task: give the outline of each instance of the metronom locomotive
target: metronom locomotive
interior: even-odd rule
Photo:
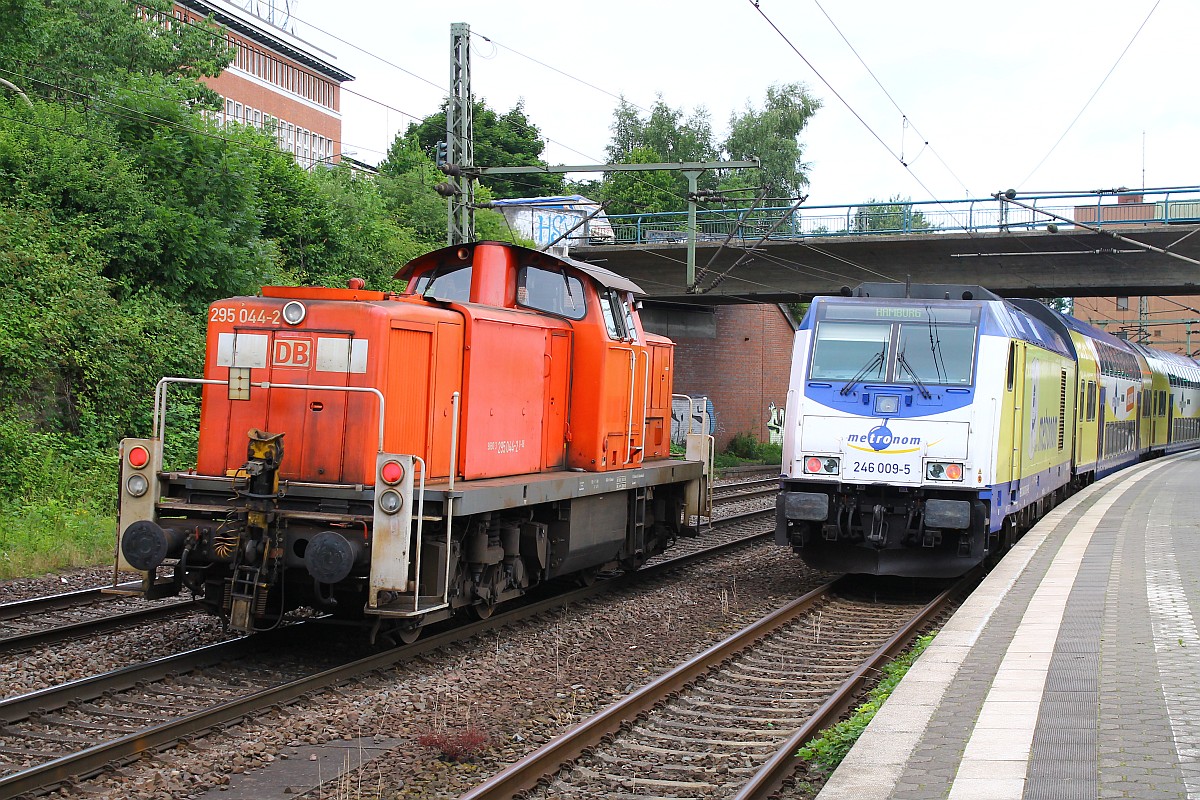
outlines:
[[[209,307],[205,378],[163,378],[156,393],[153,437],[121,442],[118,567],[143,572],[142,594],[154,598],[189,591],[239,632],[269,629],[293,608],[311,607],[371,625],[372,634],[411,641],[423,626],[465,607],[486,618],[495,605],[561,575],[587,580],[604,567],[636,568],[686,532],[707,490],[706,459],[670,459],[673,343],[643,329],[634,299],[638,286],[604,268],[507,244],[482,242],[443,248],[415,259],[396,274],[408,282],[402,294],[367,291],[355,280],[348,288],[264,287],[260,296],[220,300]],[[179,383],[202,384],[197,465],[188,472],[162,471],[168,388]],[[712,449],[696,438],[691,449],[707,455]]]
[[[977,286],[865,284],[842,297],[816,297],[796,334],[785,422],[781,491],[777,499],[776,543],[793,547],[810,566],[836,571],[920,577],[952,577],[1001,554],[1030,526],[1071,492],[1107,474],[1145,459],[1200,446],[1200,365],[1195,360],[1125,341],[1031,300],[1005,300]]]

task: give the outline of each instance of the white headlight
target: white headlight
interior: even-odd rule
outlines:
[[[306,315],[306,309],[304,305],[297,301],[290,301],[283,307],[282,314],[284,321],[291,325],[298,325],[303,321]]]
[[[397,513],[403,507],[403,499],[398,492],[389,489],[383,492],[379,495],[378,502],[380,508],[384,513],[391,514]]]
[[[145,476],[141,474],[135,473],[128,478],[126,484],[126,488],[129,494],[135,497],[140,497],[145,494],[148,488],[148,482]]]

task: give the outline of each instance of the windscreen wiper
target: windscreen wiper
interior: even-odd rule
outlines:
[[[907,360],[905,356],[905,351],[901,350],[897,356],[897,364],[907,371],[920,393],[923,399],[930,399],[932,395],[925,385],[920,379],[911,365]]]
[[[877,368],[883,364],[886,346],[874,355],[870,361],[861,368],[839,392],[843,396],[849,394],[852,389],[858,383],[873,369]]]

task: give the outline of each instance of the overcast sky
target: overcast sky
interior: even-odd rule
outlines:
[[[954,0],[924,2],[804,0],[709,0],[612,0],[590,3],[551,3],[538,0],[403,2],[396,0],[291,0],[295,33],[332,54],[334,63],[357,77],[343,95],[343,149],[373,164],[413,119],[436,111],[449,86],[451,22],[471,25],[473,92],[501,113],[519,101],[550,142],[543,157],[553,164],[603,163],[618,94],[648,110],[659,93],[671,108],[707,108],[718,141],[726,134],[730,113],[761,104],[771,83],[802,82],[823,104],[802,136],[811,179],[809,205],[855,203],[898,195],[916,200],[979,197],[1010,188],[1025,191],[1085,191],[1105,188],[1186,186],[1200,183],[1200,112],[1191,83],[1197,72],[1195,40],[1200,31],[1200,4],[1190,0],[1103,0],[1051,4],[1021,0],[1001,4]],[[771,27],[772,21],[803,58]]]

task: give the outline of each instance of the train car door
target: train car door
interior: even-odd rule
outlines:
[[[565,435],[570,389],[571,337],[568,332],[551,330],[548,337],[546,357],[547,380],[545,388],[546,394],[544,401],[545,413],[543,436],[543,463],[545,468],[555,468],[563,466],[566,458]]]
[[[1098,386],[1097,429],[1097,462],[1099,463],[1105,456],[1105,427],[1106,405],[1107,390],[1101,381]]]
[[[1173,441],[1173,433],[1174,429],[1173,422],[1175,403],[1175,397],[1173,392],[1167,392],[1167,406],[1166,423],[1167,427],[1166,434],[1166,442],[1169,446]]]
[[[1010,341],[1008,372],[1006,384],[1012,395],[1012,426],[1009,479],[1012,493],[1011,498],[1015,501],[1021,475],[1020,467],[1022,458],[1024,419],[1025,408],[1027,404],[1026,397],[1029,390],[1025,385],[1025,369],[1026,345],[1023,341]]]

